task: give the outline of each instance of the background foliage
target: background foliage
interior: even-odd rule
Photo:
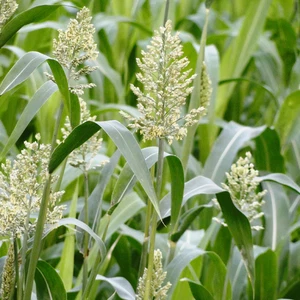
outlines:
[[[162,250],[167,278],[172,284],[168,299],[300,299],[300,221],[299,217],[300,189],[300,135],[298,130],[300,123],[300,2],[296,0],[215,1],[211,4],[208,25],[205,59],[212,83],[213,91],[208,114],[198,125],[185,176],[181,163],[182,143],[178,141],[166,149],[163,197],[158,208],[165,225],[159,223],[155,246]],[[154,204],[157,200],[148,170],[157,162],[157,148],[150,142],[143,142],[140,136],[135,134],[135,139],[124,126],[126,122],[119,114],[120,110],[137,116],[136,99],[129,87],[130,83],[137,85],[135,74],[138,70],[135,60],[148,43],[155,29],[162,25],[165,0],[39,1],[22,0],[15,15],[0,36],[0,134],[1,158],[14,157],[23,147],[23,141],[32,139],[35,134],[40,131],[43,143],[51,143],[61,96],[67,105],[64,114],[72,115],[72,110],[61,67],[52,57],[52,41],[57,35],[57,28],[65,29],[69,21],[82,6],[90,8],[96,30],[95,38],[100,51],[97,61],[91,63],[99,68],[85,80],[98,86],[85,93],[84,98],[99,122],[79,126],[73,132],[67,144],[55,150],[49,170],[59,173],[59,165],[72,150],[100,129],[104,140],[102,148],[94,163],[109,159],[109,163],[100,169],[90,169],[89,176],[89,227],[70,218],[82,219],[84,182],[82,173],[67,164],[61,186],[66,191],[62,201],[68,207],[60,224],[68,227],[51,228],[44,237],[44,246],[35,276],[38,299],[47,299],[49,292],[53,299],[79,299],[82,272],[81,237],[79,227],[86,229],[96,242],[91,241],[88,259],[89,270],[95,270],[96,280],[90,283],[90,299],[134,299],[139,273],[139,262],[142,250],[147,198]],[[268,191],[263,208],[263,231],[251,232],[247,219],[233,204],[228,194],[219,185],[226,180],[225,174],[239,156],[243,156],[247,150],[252,152],[256,168],[260,171],[262,188]],[[198,52],[205,19],[205,2],[200,0],[171,0],[169,16],[182,40],[185,54],[190,60],[193,70],[197,69]],[[216,194],[228,227],[223,227],[211,219],[219,213],[209,202]],[[0,243],[1,267],[7,252],[7,242],[4,238]],[[58,85],[48,81],[44,74],[50,67]],[[170,242],[176,245],[173,259],[168,258]]]

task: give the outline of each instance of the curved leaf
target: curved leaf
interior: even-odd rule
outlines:
[[[36,289],[38,299],[65,300],[67,299],[67,295],[62,281],[60,277],[56,271],[51,265],[44,261],[39,260],[37,264],[35,275]]]
[[[270,247],[274,252],[278,246],[284,239],[288,237],[289,233],[288,233],[290,221],[289,212],[289,201],[282,186],[276,183],[272,182],[264,182],[263,187],[268,191],[264,197],[265,203],[262,207],[264,214],[265,220],[264,243],[266,246]]]
[[[121,299],[128,300],[135,300],[135,293],[132,287],[128,281],[125,278],[121,277],[115,277],[109,278],[101,275],[97,275],[96,280],[100,280],[105,281],[112,285],[118,295]]]
[[[198,176],[185,183],[182,204],[180,205],[183,205],[192,197],[196,195],[205,194],[214,194],[222,192],[223,190],[211,180],[210,179],[203,176]],[[165,218],[171,215],[171,194],[169,193],[161,200],[160,205],[160,209],[162,217]]]
[[[25,25],[29,24],[30,23],[37,22],[43,19],[49,15],[56,10],[59,6],[57,5],[41,5],[27,10],[19,14],[9,21],[2,29],[2,31],[0,37],[0,48],[21,28]]]
[[[228,192],[223,192],[216,195],[219,203],[229,230],[236,244],[240,251],[242,256],[252,285],[253,290],[254,292],[255,272],[252,236],[251,228],[248,220],[246,216],[234,205]]]
[[[30,122],[34,117],[41,107],[42,107],[52,94],[58,90],[57,85],[51,81],[47,81],[46,83],[41,86],[39,90],[35,93],[33,97],[23,111],[16,125],[7,142],[0,155],[0,159],[4,157],[10,149],[16,142],[24,131]]]
[[[66,139],[56,148],[52,154],[48,169],[51,174],[67,156],[75,149],[81,145],[102,128],[113,141],[121,153],[125,158],[135,175],[143,187],[158,214],[160,216],[157,197],[152,182],[151,177],[140,148],[132,133],[127,128],[117,121],[110,121],[96,122],[88,121],[76,127]]]
[[[46,61],[50,67],[53,73],[54,78],[63,97],[64,103],[67,109],[70,118],[74,118],[70,113],[70,98],[69,94],[68,82],[64,71],[62,67],[58,62],[58,61],[46,55],[42,54],[38,52],[33,51],[27,53],[16,62],[15,64],[6,75],[2,82],[0,86],[0,96],[9,91],[26,80],[32,73],[36,68]]]
[[[263,181],[273,181],[288,187],[292,189],[298,193],[299,195],[300,193],[300,187],[288,176],[284,174],[280,173],[273,173],[265,176],[259,177],[257,179],[262,182]]]
[[[229,170],[232,163],[238,151],[243,147],[246,142],[259,135],[265,130],[265,126],[254,128],[249,127],[240,125],[234,122],[229,122],[225,127],[220,135],[216,141],[210,154],[206,162],[204,167],[204,171],[203,175],[207,177],[212,179],[215,183],[219,184],[225,181],[225,173]]]

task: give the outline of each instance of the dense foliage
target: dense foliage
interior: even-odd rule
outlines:
[[[0,0],[0,213],[0,299],[144,299],[199,299],[203,300],[246,299],[300,299],[300,161],[300,111],[300,2],[296,0],[215,1],[211,0],[116,0],[87,1]]]

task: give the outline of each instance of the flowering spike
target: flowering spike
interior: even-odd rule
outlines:
[[[265,190],[261,192],[256,192],[259,182],[256,178],[260,173],[254,169],[254,165],[250,162],[252,157],[250,152],[247,152],[245,158],[240,157],[237,162],[231,166],[231,172],[226,174],[228,184],[223,183],[221,184],[224,189],[230,193],[231,198],[234,203],[248,218],[250,223],[259,218],[264,214],[259,210],[264,203],[263,198],[267,191]],[[260,226],[251,226],[252,229],[257,230],[264,229]],[[227,224],[215,218],[215,220],[221,223],[227,227]],[[213,202],[217,203],[216,200]]]
[[[1,0],[0,3],[0,35],[2,30],[2,29],[7,22],[15,12],[17,10],[18,6],[18,4],[13,0]]]
[[[167,272],[163,272],[162,261],[162,255],[161,251],[158,249],[154,251],[154,258],[153,265],[154,267],[152,276],[151,281],[151,289],[150,298],[154,300],[163,300],[167,299],[167,293],[171,286],[171,283],[169,282],[164,286],[162,286],[164,280],[165,280]],[[149,269],[145,268],[143,275],[139,280],[139,284],[138,285],[136,299],[138,300],[142,300],[144,299],[145,289],[147,277],[148,270]]]
[[[70,79],[77,81],[79,80],[81,76],[87,75],[94,71],[97,67],[86,66],[79,68],[86,60],[94,60],[98,57],[97,45],[94,41],[93,36],[95,32],[95,28],[91,21],[90,12],[88,8],[85,7],[76,14],[76,19],[71,19],[66,31],[58,30],[59,34],[58,39],[54,39],[53,44],[53,54],[58,61],[68,70]],[[88,84],[80,84],[70,87],[71,92],[78,95],[82,95],[84,89],[94,87],[96,84],[90,83]],[[54,78],[46,74],[50,80]]]
[[[183,117],[181,111],[186,102],[186,98],[192,91],[191,84],[196,75],[190,76],[191,70],[186,70],[190,60],[183,56],[182,46],[179,37],[179,32],[172,36],[172,25],[169,19],[164,26],[155,32],[150,44],[147,46],[148,52],[142,51],[142,58],[136,60],[141,72],[136,75],[138,80],[144,85],[144,93],[138,87],[131,85],[132,92],[137,96],[138,104],[138,109],[142,116],[136,119],[123,112],[120,113],[131,122],[130,127],[140,131],[143,136],[144,140],[151,140],[157,138],[166,138],[170,145],[174,139],[180,140],[187,134],[187,127],[197,123],[199,116],[205,114],[206,108],[202,106],[193,110],[188,114]]]
[[[2,171],[0,171],[0,236],[20,236],[26,231],[30,233],[34,232],[39,211],[44,187],[48,174],[48,165],[50,157],[50,145],[41,144],[39,141],[40,135],[36,136],[38,142],[29,143],[25,141],[25,147],[12,163],[8,158],[5,163],[1,165]],[[56,206],[57,203],[64,193],[63,191],[50,193],[50,201],[47,213],[47,223],[50,224],[56,223],[62,216],[63,206]],[[27,226],[27,221],[28,212],[30,215],[30,222]],[[52,179],[52,183],[56,182],[57,178],[55,175]]]

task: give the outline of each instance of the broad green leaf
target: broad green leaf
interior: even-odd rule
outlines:
[[[255,139],[256,147],[256,151],[254,152],[255,164],[256,169],[261,170],[272,172],[284,172],[285,168],[284,164],[284,160],[281,154],[280,143],[279,137],[275,130],[267,128],[264,132]]]
[[[297,90],[286,97],[280,109],[278,118],[275,124],[275,128],[278,132],[280,136],[282,145],[284,145],[289,142],[295,137],[292,135],[294,127],[296,124],[296,120],[299,119],[300,111],[300,91],[298,90]],[[295,133],[293,133],[298,135],[299,131],[295,131]]]
[[[110,216],[107,215],[101,219],[100,223],[100,227],[99,234],[101,236],[105,230],[107,225],[108,227],[106,235],[107,240],[115,232],[120,228],[120,226],[126,222],[138,212],[145,207],[145,204],[136,193],[132,192],[132,193],[127,194]]]
[[[255,300],[262,300],[266,299],[271,300],[277,300],[277,288],[278,276],[277,255],[273,251],[269,249],[269,250],[260,255],[256,258],[255,265],[255,270],[256,274],[255,281]]]
[[[234,240],[242,255],[252,286],[254,292],[255,271],[253,251],[252,234],[250,224],[246,216],[234,205],[228,192],[223,192],[216,195],[226,222],[229,230]]]
[[[106,249],[105,245],[101,239],[91,228],[81,221],[77,219],[73,218],[66,218],[59,220],[57,224],[52,227],[51,230],[59,226],[74,225],[80,228],[88,233],[95,241],[99,249],[101,256],[101,257],[103,260],[106,255]],[[49,230],[48,234],[50,232]]]
[[[195,300],[203,300],[205,299],[210,300],[214,300],[214,298],[206,288],[201,284],[191,280],[187,278],[184,278],[180,280],[182,281],[186,281],[188,282],[192,293]]]
[[[182,166],[180,161],[178,157],[164,152],[164,158],[168,163],[169,168],[171,176],[171,194],[172,203],[171,207],[172,211],[171,218],[172,228],[175,228],[178,221],[179,216],[181,207],[181,203],[183,195],[183,186],[184,178]],[[132,188],[136,181],[136,179],[128,164],[126,164],[119,176],[118,180],[113,191],[112,198],[112,203],[118,203],[126,193],[128,191]],[[150,168],[157,162],[158,156],[158,148],[156,147],[143,148],[142,151],[143,155],[148,168]]]
[[[214,194],[219,193],[223,191],[223,189],[221,188],[208,178],[202,176],[198,176],[185,183],[182,205],[183,205],[192,197],[196,195],[205,194]],[[171,196],[169,192],[161,201],[160,204],[160,210],[163,218],[165,218],[171,215]]]
[[[137,108],[127,105],[109,103],[105,104],[99,104],[99,102],[92,102],[92,104],[100,108],[96,110],[95,109],[95,114],[100,114],[108,112],[118,112],[123,111],[136,118],[138,118],[142,115],[141,114],[137,109]]]
[[[290,220],[289,219],[289,202],[284,190],[283,187],[276,183],[267,181],[263,183],[263,188],[267,189],[267,193],[264,197],[265,204],[262,207],[262,211],[264,212],[265,222],[264,241],[264,245],[270,247],[274,252],[280,244],[288,237],[288,232]]]
[[[204,173],[203,175],[209,178],[218,184],[225,181],[225,174],[230,168],[239,150],[243,147],[245,143],[261,134],[264,130],[265,126],[254,128],[240,125],[234,122],[230,122],[223,130],[216,141],[208,158],[205,164],[204,169]]]
[[[201,205],[193,208],[185,212],[180,218],[180,223],[176,232],[171,234],[171,238],[170,236],[171,241],[176,242],[177,242],[184,233],[189,227],[195,219],[201,212],[204,208],[212,208],[212,205],[210,204],[206,204],[208,205]]]
[[[37,22],[45,18],[53,12],[60,6],[57,5],[41,5],[27,10],[19,14],[10,20],[2,29],[2,31],[0,37],[0,48],[21,28],[25,25],[29,24],[30,23]]]
[[[10,149],[16,142],[39,110],[52,94],[58,90],[57,86],[51,81],[47,81],[44,85],[43,84],[35,94],[23,111],[16,125],[0,155],[1,159],[5,156]]]
[[[97,275],[96,280],[100,280],[105,281],[112,285],[118,295],[121,299],[128,300],[132,300],[136,299],[134,290],[133,289],[129,282],[124,278],[122,277],[113,277],[109,278],[101,275]]]
[[[51,265],[44,261],[38,260],[37,266],[35,274],[36,290],[38,299],[51,300],[66,300],[67,298],[66,292],[62,281],[60,277],[56,271]]]
[[[300,187],[288,176],[284,174],[280,173],[273,173],[265,176],[262,176],[257,178],[260,182],[265,181],[273,181],[280,184],[288,187],[292,189],[299,194],[300,194]]]
[[[0,88],[0,96],[9,91],[26,80],[30,76],[34,70],[44,62],[47,61],[53,73],[54,78],[63,97],[64,103],[67,109],[69,116],[70,114],[70,99],[69,95],[68,82],[64,71],[61,65],[54,59],[41,53],[32,51],[27,53],[17,61],[15,65],[9,71],[1,83]]]
[[[165,282],[169,281],[172,285],[168,293],[168,299],[172,299],[172,294],[177,284],[179,284],[178,281],[181,273],[185,268],[189,264],[196,258],[200,256],[206,256],[210,262],[218,271],[214,273],[213,278],[211,278],[211,282],[204,286],[212,295],[214,299],[222,299],[223,289],[225,282],[226,272],[226,268],[220,257],[213,252],[209,252],[196,248],[190,247],[192,248],[185,249],[173,259],[166,269],[167,275]]]
[[[255,48],[266,19],[268,10],[273,0],[253,0],[247,8],[246,14],[241,28],[238,35],[228,48],[221,61],[220,76],[221,80],[232,78],[237,78],[241,76],[244,69],[248,63],[255,50]],[[230,97],[236,84],[232,84],[229,86],[223,86],[219,87],[216,109],[216,116],[223,117]]]
[[[102,128],[114,142],[136,176],[143,187],[159,216],[160,218],[160,214],[158,206],[158,202],[149,171],[140,148],[137,142],[130,131],[120,123],[116,121],[110,121],[96,122],[88,121],[76,127],[66,139],[54,151],[50,160],[49,167],[49,172],[52,173],[67,156],[75,149],[81,145]]]

